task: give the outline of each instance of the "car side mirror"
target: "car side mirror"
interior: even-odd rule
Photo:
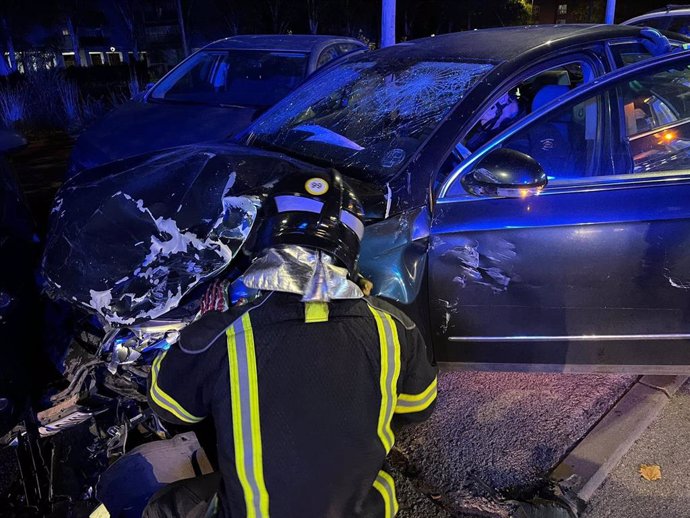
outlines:
[[[543,169],[536,160],[526,154],[510,149],[494,149],[488,154],[468,173],[462,178],[461,182],[464,188],[468,193],[478,196],[507,197],[511,198],[524,197],[537,194],[547,185],[547,176]]]

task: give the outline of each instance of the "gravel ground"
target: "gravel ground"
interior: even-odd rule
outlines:
[[[8,446],[4,448],[0,448],[0,495],[4,495],[13,483],[19,477],[19,473],[14,450]],[[2,515],[0,509],[0,516]]]
[[[449,372],[440,374],[438,404],[432,417],[424,423],[404,429],[397,438],[396,447],[397,453],[391,457],[392,463],[410,483],[399,487],[400,518],[426,518],[468,516],[507,516],[506,506],[498,503],[502,496],[524,497],[538,488],[546,475],[624,393],[636,380],[636,376],[467,372]]]
[[[582,518],[608,518],[631,517],[658,518],[690,518],[690,450],[687,445],[690,434],[690,383],[686,383],[675,395],[656,420],[626,454],[601,487],[597,490],[584,513]],[[649,481],[642,478],[638,472],[641,464],[655,464],[660,466],[662,478],[656,481]]]
[[[393,466],[400,506],[399,518],[427,518],[508,517],[513,507],[505,502],[505,497],[518,497],[538,488],[547,474],[574,445],[622,395],[635,380],[633,376],[462,372],[440,374],[438,403],[434,414],[427,422],[401,430],[389,460]],[[666,511],[655,514],[631,512],[641,508],[651,487],[640,482],[636,472],[638,460],[634,460],[627,472],[613,478],[608,491],[632,495],[629,510],[592,514],[587,518],[640,516],[672,518],[690,515]],[[690,496],[683,502],[676,500],[679,494],[690,495],[690,480],[680,476],[690,463],[690,452],[685,451],[662,463],[665,479],[655,487],[676,484],[669,491],[675,498],[659,493],[646,505],[659,511],[661,504],[674,507],[690,503]],[[675,414],[669,427],[674,430],[685,430],[690,419],[690,388],[683,388],[683,412]],[[0,484],[4,490],[17,473],[12,471],[10,451],[0,451]],[[670,436],[665,443],[653,446],[640,462],[655,463],[660,457],[654,453],[682,450],[681,443],[675,444]],[[629,485],[637,489],[623,491]],[[611,497],[602,494],[604,502]],[[676,485],[685,484],[681,491]]]

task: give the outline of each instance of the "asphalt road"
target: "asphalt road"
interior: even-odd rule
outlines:
[[[688,447],[690,436],[690,384],[686,383],[674,396],[657,419],[636,442],[613,471],[609,475],[604,483],[595,493],[584,513],[582,518],[686,518],[690,517],[690,451]],[[642,464],[659,465],[661,470],[661,479],[654,481],[644,480],[638,471]]]
[[[426,518],[472,516],[508,516],[514,508],[509,501],[513,498],[524,498],[539,489],[548,473],[626,391],[637,380],[636,376],[467,372],[441,373],[439,381],[439,398],[435,412],[427,422],[405,429],[399,434],[391,461],[398,470],[400,511],[399,518]]]

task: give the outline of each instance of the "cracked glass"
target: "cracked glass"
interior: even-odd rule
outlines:
[[[351,176],[380,184],[392,178],[441,123],[452,108],[458,103],[474,84],[493,68],[491,64],[444,61],[423,61],[412,59],[400,59],[382,63],[363,58],[333,68],[320,74],[270,110],[248,130],[247,142],[255,146],[276,150],[322,165],[335,167]]]

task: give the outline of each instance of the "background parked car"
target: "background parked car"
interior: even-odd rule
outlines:
[[[624,25],[630,25],[651,27],[661,30],[666,30],[686,35],[690,35],[690,5],[669,5],[669,6],[657,9],[623,22]]]
[[[346,54],[368,48],[355,38],[314,35],[247,35],[223,39],[210,44],[187,58],[154,85],[144,94],[112,112],[82,134],[76,143],[67,173],[69,177],[82,170],[115,160],[154,150],[180,145],[229,137],[245,127],[259,114],[282,98],[302,83],[306,77],[325,65]]]

